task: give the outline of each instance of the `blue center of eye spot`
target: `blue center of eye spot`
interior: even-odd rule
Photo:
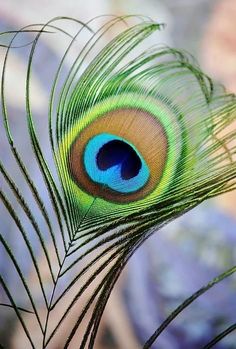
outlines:
[[[124,139],[115,135],[106,133],[102,133],[90,139],[85,148],[84,155],[84,166],[90,178],[95,182],[107,186],[111,189],[121,193],[132,193],[142,188],[148,180],[150,173],[146,163],[141,155],[134,146]]]
[[[127,180],[133,178],[137,176],[142,166],[141,160],[133,148],[129,144],[124,142],[120,140],[112,140],[100,147],[97,157],[97,165],[99,169],[105,171],[113,166],[120,165],[121,177],[123,180]]]

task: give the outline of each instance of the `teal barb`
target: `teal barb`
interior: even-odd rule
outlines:
[[[0,192],[2,206],[7,213],[22,241],[22,254],[27,254],[31,272],[37,281],[32,291],[28,276],[19,259],[14,257],[12,242],[6,233],[2,233],[0,242],[7,259],[11,262],[24,296],[24,307],[19,302],[17,296],[1,274],[0,281],[8,306],[12,308],[21,326],[24,338],[21,347],[45,348],[54,341],[58,341],[63,348],[73,347],[73,340],[81,329],[79,348],[93,348],[101,316],[113,287],[127,261],[140,244],[157,229],[207,199],[235,188],[236,166],[234,157],[236,132],[232,126],[235,119],[236,99],[211,80],[186,53],[167,47],[154,46],[145,48],[145,39],[158,33],[162,26],[147,18],[128,16],[120,18],[114,17],[100,24],[101,18],[95,19],[86,24],[67,18],[57,18],[44,25],[29,26],[21,30],[1,34],[4,58],[1,82],[2,110],[2,128],[8,152],[18,172],[17,179],[2,159],[0,163],[1,179],[4,183]],[[41,182],[40,187],[36,186],[30,172],[29,156],[15,140],[15,131],[9,106],[8,88],[11,56],[25,48],[25,77],[21,79],[22,88],[11,86],[18,91],[24,91],[22,106],[24,110],[25,135],[31,162],[36,164]],[[37,118],[32,85],[37,62],[40,58],[40,45],[47,40],[53,40],[56,48],[61,47],[60,57],[48,74],[47,105]],[[88,295],[80,313],[76,312],[76,320],[68,327],[68,315],[74,312],[78,302]],[[38,326],[38,333],[30,332],[30,322],[23,316],[26,310]],[[20,175],[30,196],[23,195],[18,179]],[[76,27],[74,35],[65,30],[66,22]],[[46,267],[49,276],[45,282],[44,273]],[[18,43],[20,37],[24,37],[23,44]],[[60,336],[62,329],[66,335]]]

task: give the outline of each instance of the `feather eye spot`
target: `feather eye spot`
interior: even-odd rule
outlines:
[[[126,107],[101,113],[101,109],[92,116],[86,115],[86,120],[89,120],[85,126],[76,132],[68,154],[68,163],[72,180],[84,192],[94,197],[98,197],[110,202],[117,203],[130,203],[144,199],[149,195],[155,191],[163,177],[167,165],[169,149],[167,132],[157,116],[148,111],[136,108]]]

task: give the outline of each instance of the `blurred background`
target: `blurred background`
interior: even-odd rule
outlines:
[[[139,349],[173,309],[199,288],[220,273],[236,264],[236,193],[234,192],[203,204],[156,233],[134,254],[117,284],[106,309],[95,349]],[[158,22],[167,24],[159,36],[160,43],[186,50],[192,54],[199,62],[201,67],[213,78],[226,86],[229,91],[236,93],[236,0],[89,0],[83,1],[77,0],[39,0],[9,0],[0,2],[0,31],[17,29],[25,25],[35,23],[43,23],[55,16],[72,16],[82,21],[86,21],[96,16],[104,14],[138,14],[147,15]],[[205,294],[185,310],[175,320],[160,336],[152,348],[157,349],[199,349],[225,328],[236,321],[236,277],[232,276],[215,287]],[[38,110],[40,114],[40,103],[44,103],[44,77],[40,75],[40,68],[55,58],[57,54],[57,47],[45,45],[42,61],[38,65],[38,75],[35,87],[38,103]],[[18,327],[13,325],[10,318],[0,324],[1,337],[6,339],[7,328],[12,327],[11,335],[6,340],[6,344],[17,349],[26,349],[18,346],[19,340]],[[220,349],[236,349],[236,333],[232,333],[214,347]],[[13,77],[21,71],[21,56],[17,54],[12,66]],[[12,110],[20,108],[21,100],[16,95],[12,99]],[[1,270],[7,273],[7,267],[0,255]],[[20,136],[21,125],[16,121],[16,127]],[[7,229],[7,222],[1,222]]]

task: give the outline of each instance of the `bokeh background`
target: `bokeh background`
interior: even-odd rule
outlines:
[[[106,309],[95,349],[139,349],[153,332],[178,304],[215,276],[236,264],[236,193],[234,192],[207,202],[156,233],[136,252],[129,262],[113,293]],[[88,0],[84,1],[76,0],[39,1],[33,0],[1,0],[0,5],[0,30],[16,29],[30,23],[43,23],[55,16],[70,16],[85,21],[93,17],[104,14],[138,14],[147,15],[159,22],[166,23],[166,27],[159,35],[160,43],[186,50],[195,56],[202,67],[212,77],[225,85],[229,91],[236,92],[236,0]],[[154,349],[199,349],[221,331],[236,321],[236,277],[232,276],[206,293],[183,312],[160,336],[153,346]],[[11,329],[9,336],[12,348],[22,349],[16,345],[19,341],[18,328],[5,311],[7,320],[0,324],[0,337],[6,338],[7,330]],[[40,64],[37,82],[36,80],[34,93],[38,100],[38,111],[40,114],[40,105],[43,101],[44,77],[40,75]],[[236,334],[232,333],[214,347],[220,349],[236,349]],[[57,48],[53,46],[45,47],[43,64],[50,64],[50,59],[57,55]],[[21,71],[21,57],[16,55],[13,67],[13,77]],[[22,101],[15,96],[12,108],[18,109]],[[0,268],[7,274],[7,268],[2,258]],[[16,119],[16,126],[20,140],[20,124]],[[6,227],[8,223],[3,221]]]

